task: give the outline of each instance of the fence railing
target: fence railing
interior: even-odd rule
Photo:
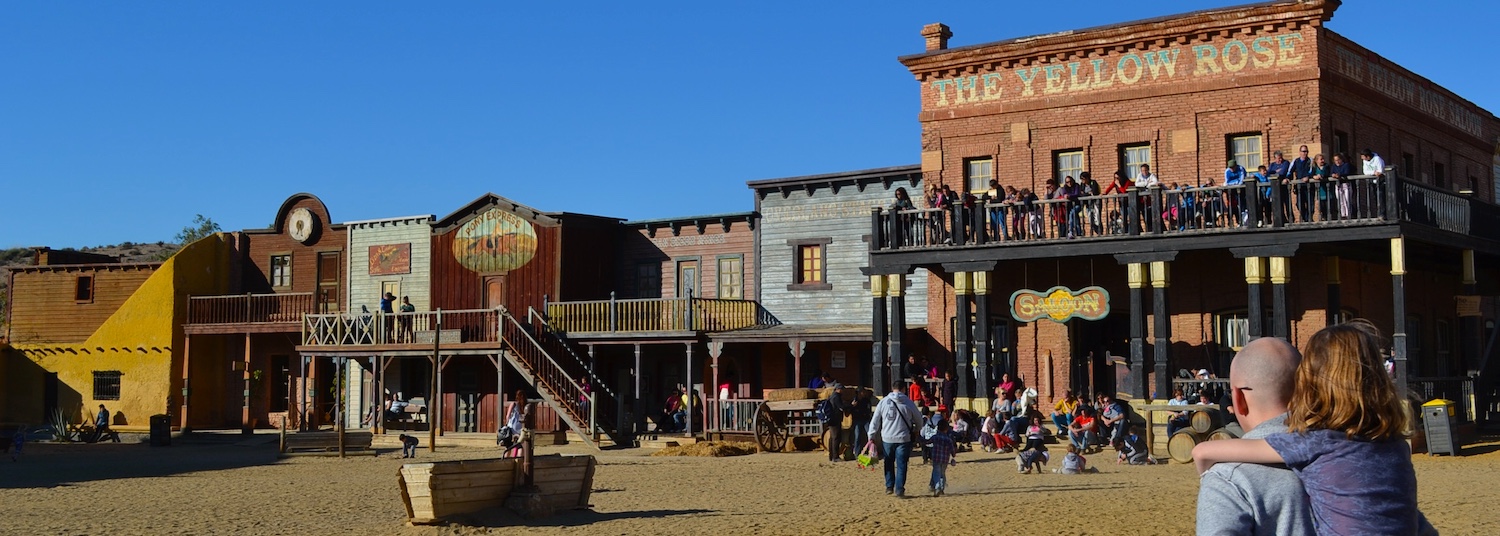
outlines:
[[[592,436],[593,431],[599,430],[600,419],[608,420],[606,412],[612,408],[600,407],[596,400],[562,365],[558,363],[532,334],[530,328],[508,313],[501,311],[500,331],[507,348],[533,378],[539,391],[546,396],[550,396],[561,411],[560,415],[584,429],[578,432]]]
[[[227,295],[219,296],[189,296],[186,324],[293,323],[300,322],[304,314],[316,312],[313,292],[296,293]]]
[[[1473,378],[1465,377],[1413,377],[1408,379],[1408,385],[1412,394],[1422,402],[1438,399],[1445,399],[1454,401],[1456,405],[1454,416],[1459,422],[1475,422],[1478,418],[1478,410],[1474,393],[1474,383]]]
[[[704,418],[706,431],[716,433],[740,433],[753,434],[755,425],[756,413],[764,400],[760,399],[730,399],[724,400],[711,398],[706,400],[706,406]]]
[[[616,299],[589,301],[547,303],[545,309],[548,324],[552,329],[567,333],[599,332],[701,331],[706,332],[718,332],[757,326],[780,325],[779,321],[755,301],[741,300],[687,298],[666,298],[662,299]]]
[[[452,343],[499,342],[499,312],[491,309],[401,313],[355,313],[309,314],[303,316],[303,345],[328,346],[357,346],[364,345]]]
[[[1311,227],[1333,225],[1343,222],[1391,221],[1402,217],[1448,230],[1475,229],[1469,213],[1484,212],[1484,218],[1500,227],[1500,209],[1479,201],[1404,180],[1364,175],[1338,180],[1274,180],[1266,182],[1247,180],[1243,185],[1170,188],[1133,188],[1124,193],[1094,196],[1041,198],[1020,202],[990,199],[986,196],[953,207],[904,210],[874,208],[872,215],[873,246],[879,250],[1022,243],[1042,241],[1191,233],[1250,232],[1264,228]],[[1395,191],[1386,187],[1392,182],[1400,185]],[[1500,236],[1500,229],[1486,230]]]

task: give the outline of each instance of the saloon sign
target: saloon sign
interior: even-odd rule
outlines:
[[[1056,286],[1044,292],[1025,289],[1013,293],[1010,299],[1012,317],[1021,322],[1032,322],[1043,319],[1048,319],[1061,323],[1075,317],[1086,320],[1100,320],[1107,316],[1109,309],[1109,296],[1105,289],[1095,286],[1086,287],[1076,292],[1063,286]]]

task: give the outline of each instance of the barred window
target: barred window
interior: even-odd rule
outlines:
[[[119,371],[93,371],[93,399],[98,400],[119,400],[120,398],[122,373]]]

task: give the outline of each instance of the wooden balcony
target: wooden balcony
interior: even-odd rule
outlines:
[[[220,333],[293,332],[299,331],[303,315],[315,311],[314,293],[298,293],[228,295],[224,296],[189,296],[186,319],[184,326],[186,332],[195,334]]]
[[[378,352],[393,352],[408,351],[430,354],[435,345],[445,349],[497,349],[500,343],[500,312],[493,309],[480,309],[386,314],[380,313],[357,313],[305,314],[301,320],[302,340],[299,350],[312,349],[333,351],[342,349]]]
[[[1455,240],[1471,237],[1500,242],[1500,207],[1477,199],[1386,174],[1386,178],[1358,176],[1342,181],[1312,181],[1281,184],[1248,182],[1244,185],[1177,189],[1137,188],[1123,194],[1038,200],[1030,203],[1003,203],[981,198],[971,206],[911,210],[875,209],[872,215],[872,267],[915,265],[985,259],[1055,256],[1073,251],[1121,253],[1175,248],[1195,249],[1297,240],[1332,241],[1380,238],[1407,230],[1446,231]],[[1271,233],[1297,233],[1295,238]]]
[[[575,336],[631,334],[719,332],[761,326],[772,326],[781,324],[755,301],[693,298],[663,298],[659,299],[617,299],[590,301],[547,303],[546,310],[548,323],[552,329]]]

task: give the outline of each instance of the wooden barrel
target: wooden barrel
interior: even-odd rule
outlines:
[[[1193,448],[1199,443],[1203,441],[1204,436],[1196,431],[1189,429],[1184,429],[1176,432],[1169,438],[1167,448],[1169,456],[1174,460],[1181,463],[1190,463],[1193,461],[1192,452]]]
[[[1208,442],[1209,441],[1228,439],[1236,439],[1238,436],[1226,428],[1218,428],[1210,433],[1207,437]]]
[[[1205,436],[1214,430],[1221,427],[1221,416],[1217,410],[1207,409],[1194,411],[1190,417],[1190,428],[1199,434]]]

